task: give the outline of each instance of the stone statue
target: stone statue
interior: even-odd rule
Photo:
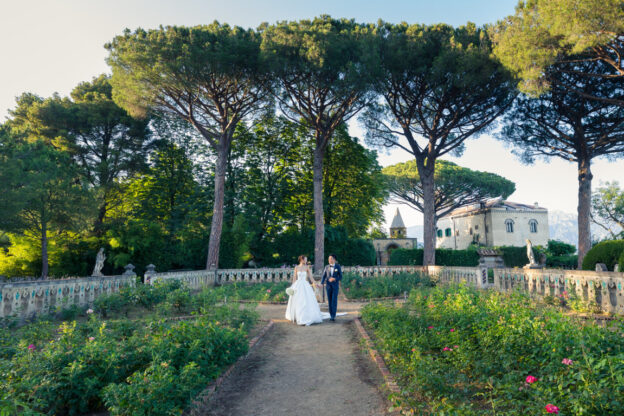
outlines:
[[[526,241],[527,249],[527,256],[529,261],[529,265],[536,265],[535,257],[532,249],[532,245],[531,241],[527,239]]]
[[[104,260],[105,262],[106,257],[104,253],[104,249],[102,246],[98,252],[97,256],[96,257],[96,261],[92,275],[93,276],[103,276],[102,272],[101,272],[104,265]]]

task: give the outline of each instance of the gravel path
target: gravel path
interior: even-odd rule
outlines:
[[[353,320],[357,315],[360,305],[339,303],[339,312],[350,312],[347,316],[338,317],[335,323],[328,322],[308,327],[302,327],[283,321],[285,306],[276,305],[258,306],[262,318],[279,320],[250,355],[220,387],[212,399],[210,416],[237,415],[245,416],[302,415],[384,415],[388,405],[377,388],[382,382],[379,375],[366,355],[359,349],[359,341],[354,330]]]

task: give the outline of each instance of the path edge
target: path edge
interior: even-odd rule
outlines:
[[[251,353],[254,348],[259,344],[263,337],[274,325],[274,320],[270,319],[268,323],[259,331],[259,333],[250,340],[248,346],[248,351],[245,355],[238,358],[237,361],[232,364],[214,381],[205,389],[200,393],[196,397],[191,403],[183,414],[190,416],[197,416],[207,412],[208,408],[207,408],[217,389]]]
[[[358,333],[363,340],[371,358],[375,363],[384,380],[384,387],[390,394],[400,394],[400,389],[394,377],[388,369],[382,357],[376,349],[372,341],[370,336],[362,324],[360,317],[356,317],[354,320]]]

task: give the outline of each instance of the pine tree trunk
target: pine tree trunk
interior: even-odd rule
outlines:
[[[423,219],[424,223],[423,236],[424,249],[423,258],[423,265],[435,265],[435,241],[436,237],[435,232],[435,204],[434,181],[434,167],[435,163],[428,159],[427,165],[418,163],[419,173],[423,190]]]
[[[225,144],[227,140],[222,140],[221,145],[217,153],[217,158],[215,171],[214,196],[214,201],[213,212],[207,259],[206,268],[210,270],[218,268],[219,264],[219,253],[222,230],[223,225],[225,178],[227,168],[228,148]]]
[[[590,215],[591,213],[591,184],[593,176],[590,168],[591,160],[588,158],[578,160],[578,180],[579,184],[578,195],[578,208],[577,212],[578,216],[578,268],[582,270],[582,263],[584,257],[591,247]]]
[[[323,199],[323,166],[324,148],[320,146],[317,139],[317,145],[314,152],[313,169],[313,197],[314,205],[315,227],[314,269],[315,276],[319,276],[323,269],[324,261],[324,222]]]
[[[44,221],[42,221],[41,228],[41,243],[42,265],[42,269],[41,276],[43,279],[47,279],[49,270],[48,259],[48,250],[47,227],[47,223]]]

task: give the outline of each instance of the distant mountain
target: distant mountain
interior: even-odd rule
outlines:
[[[549,223],[550,239],[562,241],[576,246],[578,242],[578,229],[577,216],[576,214],[559,211],[549,211]],[[609,233],[595,224],[591,224],[592,241],[599,241],[610,237]]]

